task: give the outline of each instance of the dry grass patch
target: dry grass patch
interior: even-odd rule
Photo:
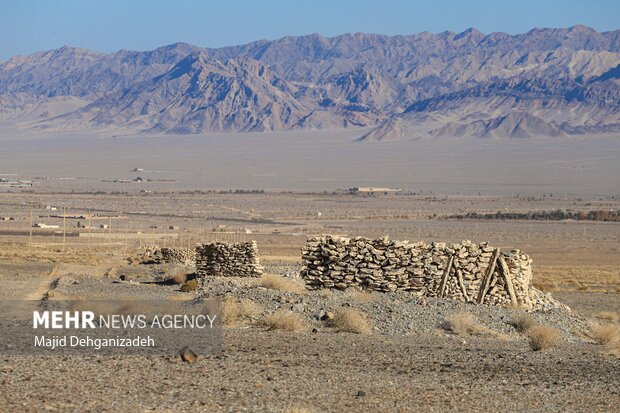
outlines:
[[[297,406],[289,406],[291,407],[287,407],[283,412],[284,413],[313,413],[313,411],[303,407]]]
[[[296,282],[288,280],[280,276],[276,275],[267,275],[258,280],[258,285],[262,287],[274,290],[290,292],[301,294],[307,292],[304,286]]]
[[[231,326],[254,322],[259,316],[262,310],[259,304],[247,299],[238,300],[231,298],[225,298],[221,304],[221,316],[223,325]]]
[[[320,289],[318,295],[322,298],[328,298],[332,296],[333,294],[332,290],[330,289]]]
[[[354,301],[359,302],[365,302],[376,301],[378,297],[377,296],[377,295],[371,292],[363,290],[354,290],[349,293],[349,297]]]
[[[531,316],[526,314],[522,314],[517,316],[513,318],[513,324],[518,332],[524,334],[528,332],[529,330],[537,325],[537,323]]]
[[[338,331],[347,332],[358,334],[367,334],[371,332],[371,325],[366,315],[361,312],[356,310],[349,309],[347,310],[338,311],[330,322],[330,326],[335,327]]]
[[[613,322],[619,322],[620,320],[620,314],[614,311],[602,311],[593,315],[597,318],[599,319],[608,321]]]
[[[616,343],[620,344],[620,326],[613,324],[594,324],[596,325],[591,325],[588,333],[589,337],[598,343],[604,345],[612,346]]]
[[[270,330],[297,331],[301,331],[307,329],[307,324],[300,314],[287,310],[281,309],[272,314],[268,315],[261,323]]]
[[[530,347],[535,351],[539,351],[559,346],[562,340],[560,331],[558,329],[547,326],[537,325],[526,331],[529,338]]]
[[[199,286],[197,281],[195,280],[191,280],[184,282],[181,286],[179,290],[181,292],[186,292],[186,293],[190,292],[194,292],[199,289],[198,288]]]
[[[588,337],[592,339],[599,344],[603,345],[610,355],[620,358],[620,325],[609,323],[604,324],[597,324],[591,325],[587,333]]]
[[[456,313],[446,318],[443,328],[452,334],[473,336],[486,338],[509,339],[506,335],[491,329],[485,326],[480,324],[474,315],[470,313]]]
[[[165,281],[171,282],[175,284],[182,285],[187,281],[187,272],[185,268],[175,267],[165,271]]]

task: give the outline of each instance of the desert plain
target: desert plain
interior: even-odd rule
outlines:
[[[108,355],[94,351],[69,356],[49,354],[0,354],[0,411],[202,411],[247,412],[574,411],[611,412],[620,404],[620,363],[618,346],[620,301],[620,223],[612,221],[536,219],[462,219],[456,215],[559,211],[618,211],[620,204],[619,150],[615,137],[581,138],[494,141],[472,139],[402,142],[354,142],[359,131],[174,137],[73,136],[55,137],[5,135],[1,138],[0,171],[8,181],[34,182],[32,187],[0,187],[0,249],[0,296],[4,300],[72,300],[141,297],[183,301],[206,295],[222,300],[222,348],[220,354],[199,356],[195,363],[185,363],[176,355]],[[529,313],[523,309],[459,303],[398,292],[386,293],[351,290],[307,290],[299,274],[302,248],[308,236],[323,234],[376,238],[387,234],[394,240],[457,242],[465,239],[525,251],[533,259],[533,285],[571,308]],[[212,277],[193,292],[182,289],[195,268],[149,261],[149,254],[161,247],[194,248],[198,243],[256,241],[266,273],[262,278]],[[533,350],[523,319],[558,330],[559,339],[544,349]],[[380,187],[388,190],[369,193],[348,191],[353,187]],[[355,312],[361,319],[339,319],[345,312]],[[116,282],[122,274],[134,282]]]

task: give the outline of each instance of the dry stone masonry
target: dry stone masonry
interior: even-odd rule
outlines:
[[[243,277],[259,277],[263,274],[264,270],[259,261],[259,255],[256,241],[251,241],[240,243],[224,243],[218,242],[207,244],[202,244],[196,248],[196,273],[199,277],[212,276]]]
[[[161,261],[166,263],[188,265],[194,265],[196,258],[196,253],[195,249],[189,248],[162,248],[160,252],[161,257]]]
[[[301,273],[309,289],[332,288],[343,289],[355,286],[365,289],[387,292],[392,291],[411,291],[427,296],[494,305],[506,305],[513,304],[531,308],[540,293],[531,286],[532,274],[530,257],[518,250],[502,251],[485,243],[476,244],[466,240],[455,244],[399,241],[390,240],[387,236],[373,240],[361,237],[351,238],[323,236],[310,238],[302,250],[303,267]]]

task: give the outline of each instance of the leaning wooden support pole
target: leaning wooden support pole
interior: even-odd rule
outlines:
[[[463,277],[461,269],[457,269],[456,272],[458,279],[458,283],[462,293],[466,302],[467,302],[471,301],[467,293],[467,290],[465,286]]]
[[[441,282],[440,287],[439,297],[442,298],[444,297],[447,284],[448,277],[453,264],[454,258],[454,256],[450,256],[448,263],[445,270],[444,271]]]
[[[482,304],[488,290],[492,277],[494,271],[497,263],[498,258],[500,254],[500,248],[496,248],[493,252],[491,259],[487,268],[481,284],[477,299],[478,304]]]
[[[518,304],[516,295],[509,268],[504,258],[505,257],[499,257],[499,267],[502,275],[512,303],[514,304]]]

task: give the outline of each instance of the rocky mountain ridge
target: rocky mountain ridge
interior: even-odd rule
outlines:
[[[143,52],[123,50],[109,55],[70,47],[13,58],[0,63],[0,120],[25,128],[43,130],[124,129],[135,132],[187,134],[221,131],[263,131],[311,128],[373,127],[360,140],[410,139],[469,136],[480,137],[524,137],[614,133],[620,129],[620,30],[600,33],[583,25],[564,29],[535,29],[523,34],[493,33],[486,35],[472,28],[460,33],[446,32],[435,34],[425,32],[408,36],[391,36],[357,33],[328,38],[317,34],[254,42],[245,45],[213,49],[178,43]]]

